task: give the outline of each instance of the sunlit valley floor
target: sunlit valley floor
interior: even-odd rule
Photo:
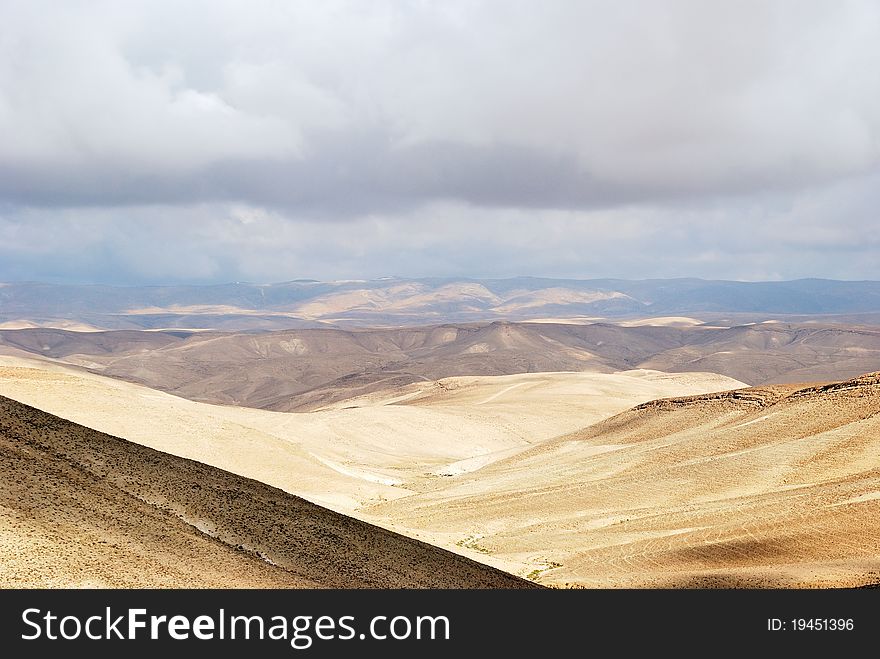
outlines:
[[[779,385],[748,389],[743,382],[712,373],[664,373],[645,369],[611,373],[571,372],[451,377],[380,388],[308,412],[294,413],[200,403],[45,360],[4,356],[0,373],[0,395],[108,434],[265,483],[335,511],[451,551],[545,585],[601,587],[708,586],[819,586],[858,585],[880,581],[880,534],[874,522],[880,512],[880,381],[870,377],[827,388]],[[262,541],[260,553],[273,563],[283,562],[283,537]],[[200,519],[196,528],[222,526],[220,521]]]

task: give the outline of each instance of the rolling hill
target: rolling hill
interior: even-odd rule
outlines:
[[[649,402],[576,432],[564,435],[450,481],[437,483],[415,496],[371,507],[369,511],[410,529],[436,532],[439,539],[449,528],[468,535],[468,543],[492,557],[546,562],[534,575],[545,583],[599,587],[809,587],[854,586],[880,582],[880,412],[880,374],[874,373],[847,381],[817,386],[779,385]]]
[[[311,329],[256,333],[158,331],[78,332],[43,328],[0,331],[0,354],[45,358],[147,386],[197,401],[248,406],[279,411],[310,411],[357,396],[422,382],[461,376],[488,376],[561,371],[609,373],[642,368],[667,372],[713,372],[750,384],[840,380],[880,368],[880,328],[840,324],[768,322],[727,327],[695,324],[651,325],[528,323],[495,322],[486,324],[457,324],[389,329]]]
[[[324,326],[393,326],[540,319],[605,319],[668,316],[714,317],[746,314],[738,322],[758,322],[772,318],[803,320],[808,316],[835,315],[859,316],[857,322],[880,323],[880,282],[809,279],[774,282],[707,281],[696,279],[621,280],[613,279],[575,280],[522,277],[509,279],[403,279],[391,277],[376,280],[330,281],[301,280],[274,284],[235,283],[205,286],[144,286],[60,285],[28,282],[0,283],[0,327],[41,326],[74,329],[210,329],[230,331],[297,329]]]
[[[154,448],[259,480],[338,511],[352,513],[371,503],[403,497],[413,493],[402,484],[488,462],[627,409],[633,405],[659,397],[721,390],[743,384],[714,374],[667,374],[640,371],[619,374],[551,373],[497,377],[448,378],[353,398],[312,413],[286,413],[194,402],[144,387],[36,360],[0,357],[0,394],[77,423]]]
[[[104,434],[0,396],[0,507],[4,511],[0,519],[0,587],[85,587],[478,588],[527,588],[535,585],[482,564],[331,511],[262,483]]]
[[[628,374],[569,373],[449,378],[351,398],[311,413],[283,413],[194,403],[134,385],[33,360],[5,359],[0,392],[100,425],[176,455],[234,469],[266,486],[201,464],[150,451],[136,461],[152,465],[133,472],[126,455],[138,451],[116,439],[82,429],[70,440],[73,426],[30,410],[24,444],[15,405],[4,417],[4,432],[15,435],[5,450],[23,465],[8,464],[3,507],[13,510],[11,536],[26,547],[51,547],[84,522],[82,508],[65,528],[50,526],[69,517],[64,491],[56,496],[28,460],[51,461],[54,475],[67,463],[93,487],[119,487],[139,500],[218,536],[227,545],[249,547],[276,563],[288,559],[299,578],[326,585],[336,577],[319,578],[278,548],[284,543],[259,521],[280,520],[303,533],[302,511],[319,514],[294,497],[279,512],[280,488],[318,500],[327,496],[333,508],[382,527],[548,585],[599,587],[846,587],[880,583],[880,466],[880,373],[828,384],[745,387],[681,375],[641,371]],[[673,387],[702,387],[702,393],[660,399],[650,393]],[[103,524],[90,538],[90,547],[117,522],[103,513],[84,525]],[[38,511],[58,500],[63,509],[46,520]],[[100,490],[100,497],[112,501],[120,493]],[[387,564],[375,579],[390,579]],[[329,520],[347,520],[321,508]]]

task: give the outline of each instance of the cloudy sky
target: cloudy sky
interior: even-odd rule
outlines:
[[[880,280],[880,2],[858,1],[521,1],[219,2],[0,2],[0,280],[153,283],[432,276],[697,277],[753,280],[810,277]]]

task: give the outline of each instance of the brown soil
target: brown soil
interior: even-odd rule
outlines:
[[[0,587],[190,587],[511,588],[534,587],[528,582],[466,558],[328,510],[270,486],[193,461],[173,456],[74,424],[0,396],[0,549]]]

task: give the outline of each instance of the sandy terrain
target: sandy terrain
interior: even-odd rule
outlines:
[[[565,324],[535,323],[444,324],[419,327],[346,330],[324,328],[255,333],[152,331],[74,332],[49,329],[0,330],[0,354],[48,359],[202,402],[251,407],[283,412],[313,411],[350,399],[422,382],[461,376],[493,376],[551,372],[613,373],[643,368],[665,372],[714,372],[751,385],[778,383],[843,380],[880,368],[880,328],[843,324],[770,322],[707,326],[694,317],[677,316],[622,323]]]
[[[203,587],[496,588],[533,586],[501,571],[325,509],[261,483],[93,431],[0,396],[0,556],[0,587]]]
[[[645,401],[665,396],[727,389],[741,384],[714,374],[666,374],[644,371],[615,374],[553,373],[514,376],[455,378],[417,384],[352,400],[315,413],[295,414],[196,403],[140,386],[45,362],[4,356],[0,360],[0,393],[66,419],[158,449],[256,479],[326,506],[370,520],[375,518],[364,509],[369,505],[411,496],[438,480],[445,482],[452,475],[465,474],[528,449],[540,442],[577,429]],[[456,534],[439,544],[486,561],[481,552],[459,544],[463,536]],[[384,525],[408,532],[391,521],[382,519]],[[427,538],[427,531],[415,530],[410,535]],[[496,563],[509,567],[505,559]]]
[[[483,378],[466,377],[416,384],[351,400],[314,413],[292,414],[198,403],[136,385],[53,364],[5,356],[0,358],[0,394],[86,426],[266,482],[337,510],[351,511],[370,503],[407,496],[412,491],[401,484],[448,471],[462,472],[462,461],[476,459],[484,464],[612,415],[641,402],[661,397],[727,389],[741,384],[714,374],[663,374],[644,370],[618,374],[555,373]]]
[[[48,323],[37,323],[26,320],[15,320],[13,321],[0,322],[0,330],[13,330],[43,328],[58,329],[74,332],[101,332],[102,329],[91,325],[74,321],[56,321]]]
[[[536,565],[530,576],[548,584],[600,587],[709,586],[761,586],[794,587],[851,586],[880,583],[880,391],[880,374],[829,387],[780,386],[648,403],[572,434],[563,436],[411,497],[372,508],[369,512],[384,515],[403,527],[436,532],[435,542],[449,540],[452,530],[465,538],[461,542],[512,564]]]
[[[722,393],[698,393],[739,387],[743,384],[706,374],[666,374],[644,371],[613,374],[553,373],[495,377],[457,377],[376,391],[309,413],[296,414],[200,404],[66,367],[7,357],[0,373],[0,392],[157,448],[233,470],[402,533],[444,547],[548,585],[603,587],[634,586],[847,586],[880,583],[880,378],[872,376],[833,386],[781,385]]]
[[[704,324],[703,321],[694,318],[682,316],[670,316],[668,317],[654,317],[634,320],[620,321],[616,323],[624,327],[653,326],[680,327],[694,327]]]

